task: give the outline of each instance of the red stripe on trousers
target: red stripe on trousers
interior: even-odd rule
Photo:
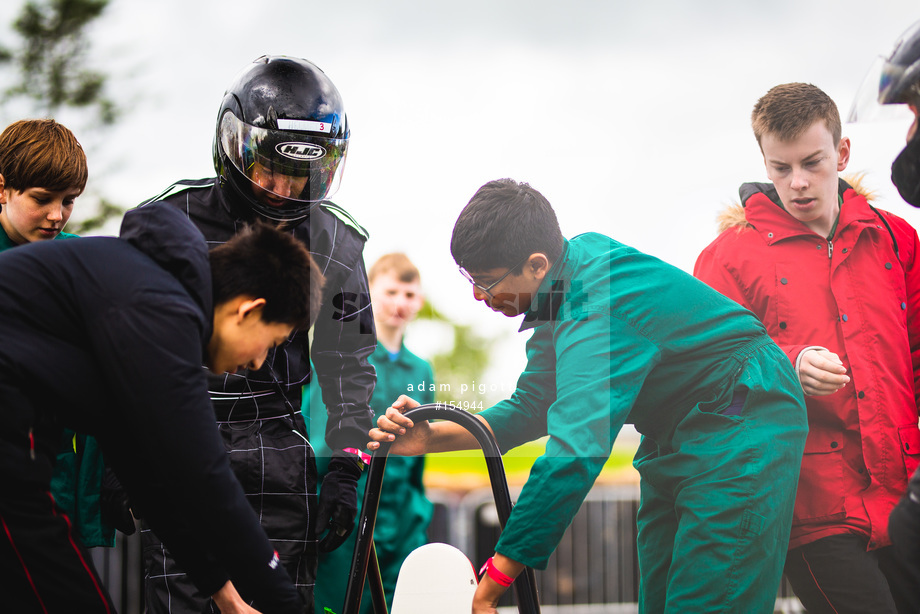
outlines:
[[[57,510],[54,506],[54,499],[49,491],[48,496],[52,504],[52,513],[56,516],[62,517],[66,522],[68,529],[68,537],[70,544],[85,570],[92,581],[98,595],[101,601],[105,606],[107,612],[112,614],[109,603],[105,596],[104,592],[98,583],[92,569],[85,560],[78,546],[74,541],[72,531],[72,526],[70,521],[66,514],[59,514]]]
[[[40,596],[29,571],[18,549],[15,544],[8,526],[2,516],[0,516],[0,522],[2,522],[4,530],[9,540],[11,546],[22,566],[29,583],[44,613],[47,614],[47,610]]]
[[[811,568],[810,564],[807,560],[804,551],[801,554],[802,559],[806,566],[812,579],[814,580],[815,586],[819,590],[821,594],[825,599],[829,607],[836,613],[838,612],[825,593],[821,587]]]

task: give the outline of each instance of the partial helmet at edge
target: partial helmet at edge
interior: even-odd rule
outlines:
[[[920,20],[911,26],[896,42],[890,55],[884,62],[880,79],[878,99],[881,104],[900,104],[914,102],[920,102]]]

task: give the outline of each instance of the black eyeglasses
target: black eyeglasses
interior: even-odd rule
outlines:
[[[530,255],[528,255],[508,269],[508,271],[487,287],[482,285],[475,281],[471,274],[461,265],[459,268],[460,273],[478,290],[487,296],[490,300],[494,299],[494,295],[492,294],[491,290],[515,270],[529,259]]]

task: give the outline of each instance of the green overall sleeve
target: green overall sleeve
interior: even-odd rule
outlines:
[[[660,359],[657,347],[625,322],[601,309],[584,312],[580,317],[538,326],[528,344],[528,366],[522,378],[523,392],[483,412],[503,449],[527,435],[541,435],[535,425],[540,425],[549,436],[544,455],[537,459],[496,548],[498,552],[532,567],[543,568],[600,472],[647,376]]]

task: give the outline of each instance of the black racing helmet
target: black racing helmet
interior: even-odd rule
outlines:
[[[917,112],[920,108],[920,20],[911,26],[896,42],[890,54],[876,61],[860,88],[848,119],[852,122],[879,117],[886,113],[880,109],[899,109],[898,105],[909,105]],[[913,135],[893,162],[891,179],[904,201],[913,206],[920,208],[920,130],[915,129]]]
[[[349,133],[344,107],[339,92],[322,70],[307,60],[292,57],[267,55],[258,58],[238,75],[225,93],[218,115],[213,148],[215,168],[219,176],[259,215],[274,221],[295,221],[305,218],[319,202],[329,197],[338,189],[343,171]]]

